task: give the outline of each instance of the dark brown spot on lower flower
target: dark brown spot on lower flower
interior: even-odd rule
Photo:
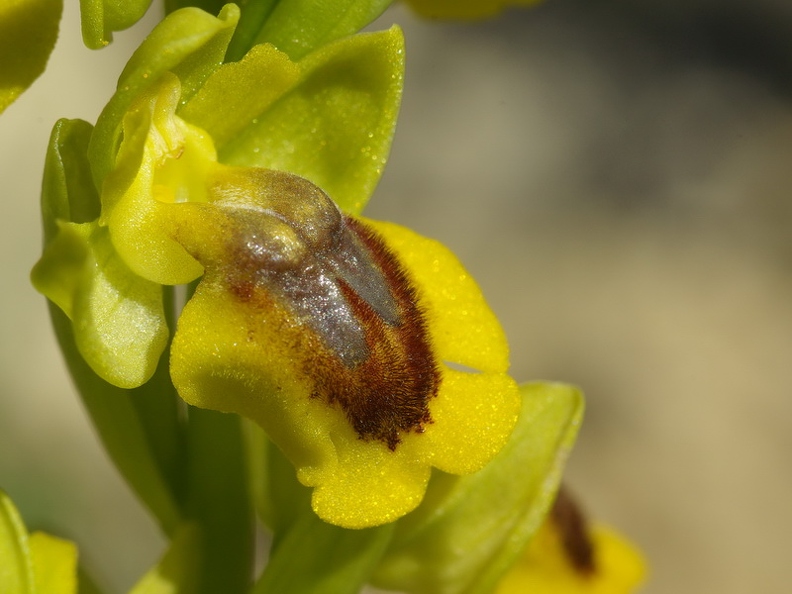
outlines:
[[[568,559],[575,570],[584,575],[592,575],[596,569],[593,544],[589,535],[587,522],[580,508],[564,486],[561,486],[551,512],[550,518],[557,528],[560,534],[563,547]]]

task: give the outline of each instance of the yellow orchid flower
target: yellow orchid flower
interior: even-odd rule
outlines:
[[[522,594],[526,592],[535,592],[559,594],[629,594],[636,591],[646,579],[646,567],[642,556],[634,546],[618,533],[602,525],[587,526],[580,513],[562,488],[554,506],[542,525],[529,544],[523,556],[501,581],[494,594]]]
[[[171,351],[171,375],[181,398],[196,406],[240,414],[257,421],[294,464],[301,483],[314,488],[313,509],[327,522],[357,528],[391,522],[415,508],[422,499],[432,466],[453,474],[468,474],[482,468],[504,445],[516,421],[520,400],[515,382],[507,375],[508,353],[504,334],[473,281],[448,249],[401,227],[342,214],[326,194],[307,180],[285,172],[219,164],[209,135],[175,115],[180,95],[178,79],[165,75],[162,84],[143,94],[127,115],[116,169],[108,178],[109,194],[102,215],[119,253],[141,277],[160,283],[182,283],[204,272],[197,289],[180,316]]]
[[[284,3],[284,13],[305,17],[297,26],[255,35],[235,4],[227,4],[216,18],[194,7],[175,11],[156,27],[131,58],[97,124],[62,120],[54,128],[45,170],[43,194],[44,254],[31,275],[36,288],[50,299],[56,331],[77,384],[112,457],[173,542],[168,554],[134,587],[135,594],[178,583],[187,589],[248,591],[253,559],[251,497],[274,536],[269,563],[252,592],[281,592],[283,583],[349,593],[367,581],[415,593],[448,594],[491,590],[518,557],[547,515],[582,415],[582,395],[571,385],[533,383],[518,387],[508,374],[508,347],[502,330],[470,275],[446,248],[405,228],[359,216],[385,165],[399,103],[403,73],[403,40],[399,30],[347,36],[384,9],[388,0],[375,0],[342,12],[333,26],[308,3]],[[517,567],[500,582],[501,594],[532,588],[572,594],[628,592],[640,578],[639,561],[608,535],[584,530],[561,498]],[[508,2],[415,2],[431,15],[473,18],[496,13]],[[105,44],[114,25],[95,10],[88,22],[97,44]],[[167,285],[189,285],[181,304]]]

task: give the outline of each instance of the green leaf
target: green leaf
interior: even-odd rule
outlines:
[[[243,4],[240,25],[229,47],[228,60],[237,60],[256,43],[269,43],[288,54],[292,60],[298,60],[319,47],[358,32],[381,15],[393,0],[252,0]]]
[[[345,529],[325,523],[314,514],[309,506],[305,506],[304,512],[279,540],[277,547],[273,547],[268,564],[251,594],[357,594],[367,582],[385,550],[393,533],[394,524],[359,530]]]
[[[211,14],[217,14],[225,4],[228,4],[227,0],[164,0],[165,12],[169,14],[181,8],[192,6],[203,10]],[[235,3],[242,6],[248,3],[256,3],[256,0],[241,0]]]
[[[35,532],[29,536],[28,543],[34,571],[36,590],[39,594],[75,594],[77,590],[77,548],[74,543],[40,532]]]
[[[0,592],[7,594],[35,594],[33,567],[29,554],[27,540],[27,531],[17,510],[9,497],[4,492],[0,491]]]
[[[385,550],[393,532],[394,524],[359,530],[345,529],[325,523],[308,509],[290,529],[273,552],[261,578],[253,589],[251,594],[357,594],[366,583]]]
[[[518,423],[508,443],[489,465],[476,474],[458,477],[439,473],[432,478],[423,503],[411,514],[400,520],[393,542],[374,576],[373,583],[379,587],[421,594],[488,594],[500,578],[522,552],[548,511],[560,481],[562,468],[574,441],[582,418],[583,402],[581,392],[567,385],[534,383],[522,386],[523,406]]]
[[[233,4],[227,4],[217,18],[195,8],[184,8],[173,13],[160,22],[131,57],[120,77],[117,90],[98,118],[95,130],[90,142],[89,155],[95,187],[101,188],[105,177],[113,168],[121,132],[122,119],[135,98],[146,89],[158,82],[161,75],[170,70],[180,78],[183,102],[187,100],[221,62],[239,16],[239,8]]]
[[[147,572],[128,594],[194,594],[198,587],[199,569],[201,565],[201,549],[202,543],[201,530],[194,524],[188,523],[180,526],[176,531],[168,549],[157,565]]]
[[[373,192],[383,170],[389,152],[401,97],[404,64],[403,38],[400,30],[395,27],[385,32],[356,35],[323,47],[296,64],[301,73],[294,83],[280,61],[275,60],[270,50],[257,51],[249,65],[240,64],[235,76],[225,76],[223,68],[214,76],[226,78],[208,82],[206,94],[198,93],[194,100],[197,104],[184,107],[185,118],[199,126],[217,127],[210,114],[222,110],[229,95],[262,93],[262,80],[253,76],[264,69],[253,66],[266,60],[276,72],[275,83],[283,85],[276,100],[268,89],[256,115],[248,108],[239,120],[245,124],[244,130],[217,148],[221,162],[242,166],[255,166],[287,171],[305,177],[321,188],[346,212],[359,213]],[[221,136],[227,136],[232,125],[220,126]],[[252,108],[254,101],[246,100],[245,105]]]
[[[113,32],[123,30],[130,27],[143,17],[151,3],[151,0],[80,0],[82,34],[85,45],[92,49],[99,49],[109,44],[113,38]]]
[[[0,114],[4,111],[8,106],[44,72],[49,56],[53,49],[58,35],[58,28],[62,10],[62,0],[4,0],[0,5],[0,93]]]
[[[527,6],[539,3],[542,0],[407,0],[407,4],[420,15],[430,19],[479,20],[494,17],[510,6]]]

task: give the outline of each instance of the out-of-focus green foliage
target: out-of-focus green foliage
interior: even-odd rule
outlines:
[[[4,111],[8,106],[44,72],[49,56],[55,45],[62,9],[62,0],[4,0],[0,5],[0,114]]]

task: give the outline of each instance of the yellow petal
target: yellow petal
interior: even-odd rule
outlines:
[[[466,373],[447,368],[442,369],[442,378],[440,392],[430,407],[434,423],[425,430],[425,439],[428,443],[427,447],[433,452],[433,464],[440,469],[451,474],[469,474],[480,469],[500,451],[508,439],[516,422],[520,407],[519,389],[513,379],[505,373]]]
[[[499,322],[487,304],[478,286],[453,253],[439,242],[422,236],[404,227],[395,224],[367,220],[369,224],[381,234],[390,248],[397,253],[421,295],[422,302],[430,327],[433,345],[441,361],[460,364],[478,371],[505,372],[509,365],[508,343]]]

